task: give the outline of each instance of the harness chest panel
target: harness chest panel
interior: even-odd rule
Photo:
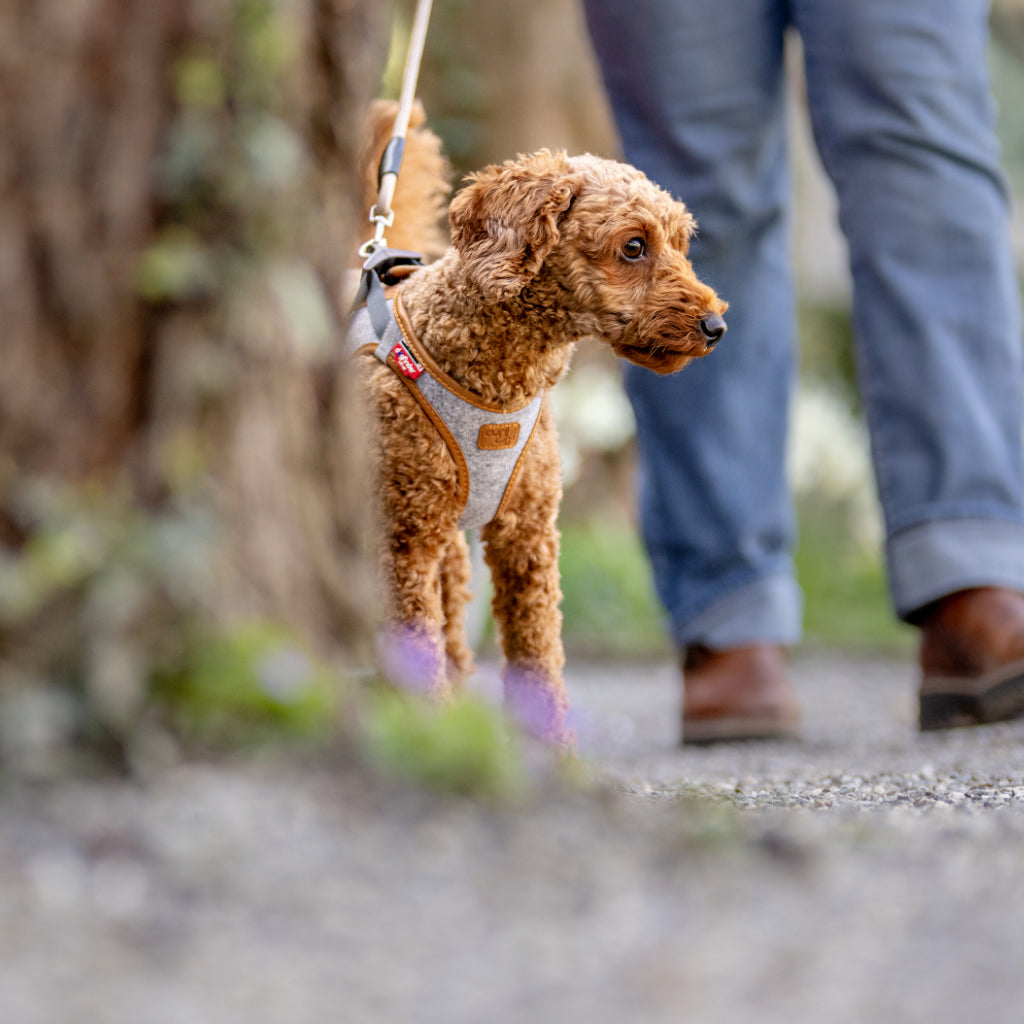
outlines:
[[[390,320],[381,337],[376,331],[366,308],[359,309],[351,320],[348,342],[352,352],[372,346],[374,356],[391,368],[413,393],[437,427],[458,468],[461,492],[466,495],[466,503],[458,524],[463,529],[478,527],[491,522],[497,514],[538,420],[544,394],[537,396],[523,408],[506,412],[489,409],[463,396],[464,389],[435,366],[407,327],[403,330],[395,314],[393,301],[388,301]]]

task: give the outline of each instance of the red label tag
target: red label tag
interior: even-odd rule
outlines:
[[[414,380],[418,378],[423,371],[422,367],[400,342],[394,345],[390,352],[400,372],[407,377]]]

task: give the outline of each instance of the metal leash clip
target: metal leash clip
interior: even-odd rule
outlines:
[[[358,251],[358,256],[367,259],[379,250],[387,250],[387,243],[384,235],[385,229],[391,227],[394,221],[394,211],[390,210],[385,214],[379,214],[377,204],[373,204],[370,211],[369,221],[374,224],[374,236],[362,245]]]

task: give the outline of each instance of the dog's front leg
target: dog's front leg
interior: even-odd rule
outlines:
[[[491,571],[494,590],[493,611],[505,658],[503,676],[505,705],[509,712],[531,735],[565,746],[572,746],[575,741],[565,722],[569,704],[563,677],[564,655],[561,637],[560,589],[558,560],[559,538],[556,521],[561,489],[553,432],[549,451],[541,440],[539,456],[523,467],[509,511],[483,529],[485,559]]]
[[[448,540],[437,530],[420,523],[399,520],[384,541],[383,559],[384,585],[388,603],[382,660],[385,672],[392,681],[403,687],[442,700],[448,696],[441,587],[441,564]]]
[[[457,498],[457,470],[440,435],[392,370],[372,362],[366,382],[375,406],[376,443],[372,449],[377,498],[377,522],[382,591],[385,605],[385,626],[381,656],[383,671],[397,685],[442,699],[449,694],[443,633],[445,611],[442,601],[442,566],[447,550],[455,541],[460,510]]]

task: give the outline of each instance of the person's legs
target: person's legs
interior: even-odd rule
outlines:
[[[859,370],[887,531],[891,591],[897,613],[904,619],[941,596],[969,587],[999,585],[1024,590],[1024,459],[1022,455],[1022,356],[1017,287],[1008,230],[1008,201],[1000,168],[986,61],[988,3],[981,0],[860,0],[856,3],[793,0],[794,17],[804,42],[809,100],[816,141],[839,198],[841,223],[850,246]]]
[[[714,354],[668,379],[629,366],[626,385],[638,420],[641,523],[659,594],[667,610],[677,643],[724,649],[762,642],[786,644],[800,637],[801,602],[790,559],[794,522],[784,468],[794,332],[793,291],[788,259],[788,195],[782,57],[788,5],[780,0],[645,0],[625,5],[617,0],[586,0],[588,21],[628,160],[689,205],[699,224],[691,255],[697,272],[730,303],[727,337]]]
[[[859,367],[885,521],[891,594],[897,614],[921,627],[921,728],[931,729],[999,720],[1024,715],[1024,468],[1022,449],[1022,356],[1018,293],[1008,231],[1008,202],[999,164],[987,62],[987,0],[860,0],[855,4],[794,0],[794,18],[804,39],[810,107],[818,147],[839,195],[841,223],[850,245]]]

